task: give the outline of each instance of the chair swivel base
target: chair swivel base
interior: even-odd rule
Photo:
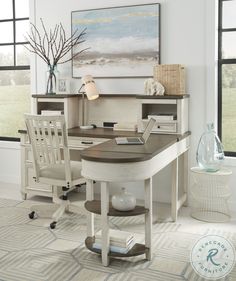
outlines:
[[[37,212],[33,211],[32,212],[28,214],[28,215],[30,219],[35,219],[36,217],[36,213]],[[51,229],[55,229],[56,227],[57,222],[56,221],[52,221],[54,222],[50,223],[50,227]]]
[[[49,226],[51,229],[55,229],[58,221],[60,221],[59,220],[67,210],[69,201],[65,200],[63,200],[61,201],[65,204],[52,204],[38,205],[34,205],[31,207],[31,211],[28,215],[31,220],[35,219],[39,217],[46,218],[52,218],[53,221],[51,222]]]

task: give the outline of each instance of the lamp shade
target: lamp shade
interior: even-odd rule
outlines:
[[[83,79],[81,79],[84,86],[84,90],[86,95],[88,99],[89,100],[93,100],[98,98],[99,97],[99,93],[97,89],[94,81],[92,76],[91,75],[87,75],[83,77],[81,78]]]

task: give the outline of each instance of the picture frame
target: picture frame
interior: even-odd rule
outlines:
[[[81,32],[81,30],[86,29],[86,33],[84,39],[85,41],[76,48],[72,50],[72,56],[81,49],[88,48],[88,49],[72,59],[72,78],[80,78],[89,73],[94,77],[99,78],[108,78],[117,77],[121,78],[136,77],[149,77],[153,75],[153,66],[160,63],[160,4],[158,3],[136,5],[93,9],[86,10],[72,11],[71,16],[71,32]]]
[[[57,88],[57,94],[69,94],[70,92],[70,80],[67,78],[60,78],[58,79]]]

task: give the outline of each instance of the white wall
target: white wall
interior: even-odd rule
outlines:
[[[187,69],[187,91],[190,95],[190,115],[191,145],[189,166],[195,166],[195,152],[199,138],[205,127],[206,122],[212,121],[216,121],[216,90],[215,71],[216,67],[215,50],[216,30],[215,26],[216,14],[215,4],[217,0],[174,0],[160,0],[161,6],[161,63],[168,64],[177,63],[184,64]],[[142,0],[117,1],[113,0],[108,1],[102,0],[93,1],[91,0],[69,0],[65,1],[61,0],[35,0],[30,2],[31,8],[31,18],[38,26],[40,17],[42,17],[46,27],[54,27],[55,24],[61,22],[66,29],[68,35],[70,34],[71,12],[76,10],[85,9],[138,4],[153,3],[152,1]],[[97,79],[96,83],[102,94],[118,93],[123,94],[129,93],[134,94],[142,94],[143,84],[143,79]],[[43,93],[45,90],[45,77],[46,65],[37,57],[32,59],[32,92],[37,93]],[[12,152],[8,151],[4,152],[0,149],[0,175],[9,174],[4,168],[2,173],[1,168],[4,164],[5,157],[12,161]],[[170,185],[168,182],[158,193],[157,198],[166,201],[168,200]],[[71,65],[69,63],[59,68],[61,74],[71,78]],[[230,164],[234,174],[231,179],[231,187],[233,191],[236,179],[236,166],[233,159]],[[81,84],[79,80],[71,79],[72,89],[71,93],[76,93]],[[236,191],[233,192],[232,206],[236,206]],[[16,173],[13,178],[20,178],[19,168],[10,173]],[[163,171],[160,176],[163,179],[168,178],[167,171]],[[13,151],[13,153],[19,154],[19,152]]]

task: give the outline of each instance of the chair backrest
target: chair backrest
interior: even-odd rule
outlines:
[[[40,173],[40,168],[51,167],[54,165],[61,164],[65,166],[65,171],[66,181],[70,183],[71,179],[70,158],[68,146],[68,141],[66,125],[64,116],[53,116],[35,115],[25,114],[25,121],[29,138],[31,144],[36,181],[39,181]]]

